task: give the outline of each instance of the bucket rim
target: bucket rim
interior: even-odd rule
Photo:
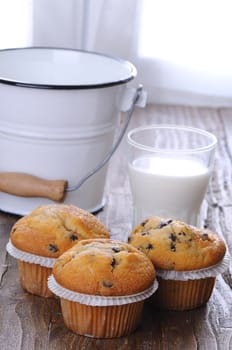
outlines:
[[[104,88],[118,85],[125,84],[135,78],[137,74],[137,70],[134,65],[130,62],[124,59],[103,53],[92,51],[85,50],[60,47],[31,46],[26,47],[18,47],[12,48],[0,49],[0,83],[10,85],[28,88],[46,89],[59,90],[76,90],[91,89]],[[51,83],[47,82],[43,83],[39,82],[25,81],[22,79],[14,79],[11,77],[4,76],[1,72],[1,55],[22,51],[27,52],[31,51],[32,52],[36,50],[45,51],[49,52],[54,51],[58,52],[75,53],[80,55],[93,56],[107,60],[108,60],[124,67],[125,69],[125,73],[117,79],[111,79],[107,81],[90,83],[75,83],[70,84],[66,83]]]

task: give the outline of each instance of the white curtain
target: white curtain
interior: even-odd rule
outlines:
[[[135,81],[143,84],[148,93],[148,102],[213,106],[232,106],[232,53],[230,36],[232,32],[232,23],[231,19],[232,1],[228,0],[87,0],[1,0],[5,2],[27,2],[31,8],[31,17],[27,20],[32,22],[31,39],[26,38],[28,45],[41,46],[54,46],[83,49],[101,52],[126,59],[134,63],[138,71],[138,75]],[[19,19],[21,10],[17,10]]]

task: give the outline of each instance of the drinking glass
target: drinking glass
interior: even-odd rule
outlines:
[[[133,129],[128,132],[128,166],[131,189],[133,201],[133,224],[134,226],[150,216],[157,216],[174,218],[195,226],[199,226],[199,219],[201,206],[208,187],[210,176],[212,172],[217,141],[216,137],[212,134],[206,131],[192,127],[173,125],[164,125],[153,125],[143,126]]]

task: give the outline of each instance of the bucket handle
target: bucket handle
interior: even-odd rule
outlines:
[[[10,194],[18,196],[29,197],[42,197],[50,199],[54,201],[62,202],[64,200],[66,192],[74,191],[81,187],[85,181],[86,181],[97,172],[106,165],[118,147],[126,131],[130,121],[136,105],[138,102],[143,92],[143,86],[139,85],[136,90],[131,106],[128,111],[126,120],[119,136],[112,148],[101,162],[93,169],[82,178],[76,185],[72,186],[68,186],[68,182],[65,180],[49,180],[40,178],[36,176],[24,173],[10,172],[4,172],[0,173],[0,191]]]
[[[100,164],[99,164],[82,178],[76,185],[72,186],[68,186],[66,189],[67,192],[76,190],[83,185],[84,182],[86,181],[97,172],[106,165],[118,147],[126,131],[130,121],[135,108],[136,104],[139,100],[143,90],[143,86],[140,84],[137,88],[137,89],[130,108],[127,113],[127,118],[124,125],[122,130],[117,140],[113,146],[112,148],[101,162]]]
[[[36,176],[24,173],[12,172],[2,172],[0,175],[0,191],[10,194],[18,196],[27,197],[41,197],[50,199],[54,201],[58,201],[58,202],[63,200],[65,195],[65,190],[67,186],[67,180],[49,180],[40,178]]]

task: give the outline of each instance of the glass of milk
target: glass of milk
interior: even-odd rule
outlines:
[[[163,124],[138,127],[129,131],[128,136],[128,162],[129,176],[133,201],[133,227],[148,217],[153,215],[178,219],[195,226],[199,226],[199,216],[201,207],[207,188],[212,171],[217,140],[215,136],[207,131],[185,126],[169,125],[161,125]]]

